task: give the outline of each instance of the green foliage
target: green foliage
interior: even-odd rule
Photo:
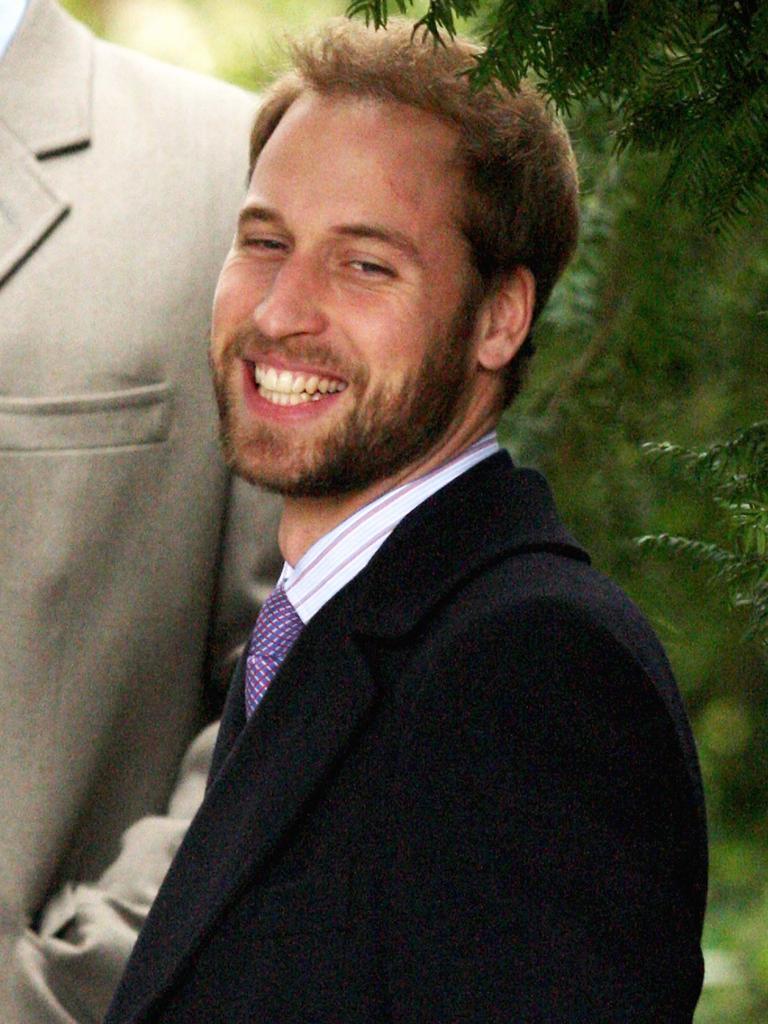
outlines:
[[[251,0],[59,0],[73,15],[86,23],[99,35],[130,48],[139,49],[159,59],[223,78],[247,89],[261,90],[286,63],[285,48],[281,45],[284,33],[298,34],[329,18],[343,13],[344,0],[313,0],[310,5],[301,0],[260,0],[259,4]]]
[[[711,227],[729,227],[736,218],[764,210],[768,195],[768,0],[572,0],[567,5],[558,0],[433,0],[418,23],[435,34],[455,32],[454,16],[478,15],[487,49],[472,73],[478,85],[497,79],[514,90],[523,76],[532,75],[559,111],[569,113],[586,101],[597,101],[613,114],[616,149],[669,154],[671,158],[661,192],[677,195],[697,209]],[[387,24],[388,0],[351,0],[347,13],[362,15],[378,27]],[[406,13],[412,0],[395,0],[398,11]]]
[[[450,36],[457,34],[456,18],[468,18],[474,15],[478,6],[476,0],[430,0],[426,11],[415,22],[415,29],[424,28],[438,38],[441,31],[445,31]],[[350,0],[347,9],[347,16],[363,15],[366,24],[373,24],[377,29],[386,27],[389,14],[389,0]],[[394,5],[398,13],[405,15],[412,13],[414,6],[419,6],[415,0],[394,0]]]
[[[723,580],[728,587],[733,605],[749,609],[748,638],[760,641],[768,654],[768,420],[740,431],[728,442],[714,444],[702,450],[693,450],[667,443],[647,443],[642,447],[649,455],[670,462],[674,468],[687,474],[703,492],[709,492],[726,519],[730,543],[728,548],[698,539],[661,533],[639,537],[639,544],[687,557],[697,564],[712,567],[714,579]]]

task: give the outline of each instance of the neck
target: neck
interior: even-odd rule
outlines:
[[[364,490],[350,494],[315,497],[286,497],[278,533],[279,545],[283,558],[293,567],[313,544],[358,510],[394,488],[422,476],[458,455],[495,426],[497,417],[489,417],[471,428],[467,425],[458,425],[421,459],[388,478],[376,481]]]

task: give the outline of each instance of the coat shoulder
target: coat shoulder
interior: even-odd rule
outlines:
[[[144,112],[149,117],[171,105],[178,111],[186,109],[194,111],[200,120],[216,117],[230,117],[235,121],[252,118],[258,104],[258,95],[211,76],[160,61],[150,56],[104,40],[94,39],[96,68],[95,75],[116,90],[124,89],[126,93],[137,92],[145,95],[150,90],[152,94],[152,102]]]
[[[467,579],[442,606],[442,629],[470,632],[480,624],[507,625],[506,638],[510,645],[532,643],[541,633],[565,637],[572,631],[580,635],[585,645],[599,645],[619,648],[653,678],[671,677],[671,670],[662,646],[641,610],[616,583],[584,561],[546,550],[518,553],[504,557]]]
[[[421,625],[409,663],[414,692],[424,695],[426,708],[443,701],[492,718],[499,714],[517,716],[519,707],[542,709],[542,723],[552,723],[559,714],[585,714],[591,722],[612,720],[622,732],[640,729],[643,722],[668,731],[697,799],[701,799],[701,783],[697,757],[685,707],[663,647],[642,612],[617,584],[583,561],[547,550],[506,556],[467,579]],[[450,666],[450,671],[437,671],[438,666]]]
[[[141,156],[157,174],[160,169],[179,178],[179,189],[205,189],[214,206],[223,199],[228,206],[245,191],[250,131],[260,101],[257,95],[215,78],[163,63],[150,57],[98,39],[94,45],[93,115],[94,143],[98,148],[100,137],[121,140],[135,138]]]

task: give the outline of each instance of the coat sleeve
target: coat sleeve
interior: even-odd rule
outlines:
[[[22,1018],[40,1024],[101,1024],[136,939],[165,874],[204,795],[205,785],[218,727],[214,722],[198,735],[187,750],[166,814],[143,817],[123,834],[119,856],[97,881],[91,884],[65,884],[44,907],[38,930],[25,929],[16,944],[15,996]]]
[[[166,814],[143,816],[122,835],[119,855],[99,879],[88,883],[65,883],[42,908],[36,928],[26,928],[17,940],[12,984],[14,1001],[21,1007],[19,1018],[40,1024],[100,1024],[156,893],[202,799],[218,727],[217,723],[204,730],[188,748]],[[233,478],[220,554],[214,614],[207,656],[209,712],[220,713],[226,682],[266,593],[273,587],[281,565],[275,537],[280,504],[276,498]]]
[[[440,1020],[542,1024],[690,1022],[702,982],[701,907],[689,867],[696,862],[696,801],[672,717],[658,689],[629,650],[582,612],[540,601],[499,617],[489,611],[434,645],[414,669],[414,684],[421,692],[411,708],[397,771],[399,792],[393,802],[391,833],[397,840],[386,902],[392,1018],[401,1024]]]

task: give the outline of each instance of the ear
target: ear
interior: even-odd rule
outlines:
[[[523,266],[519,266],[504,279],[488,299],[480,318],[476,353],[479,366],[490,371],[497,371],[511,362],[527,336],[530,328],[535,300],[535,280],[530,270]]]

